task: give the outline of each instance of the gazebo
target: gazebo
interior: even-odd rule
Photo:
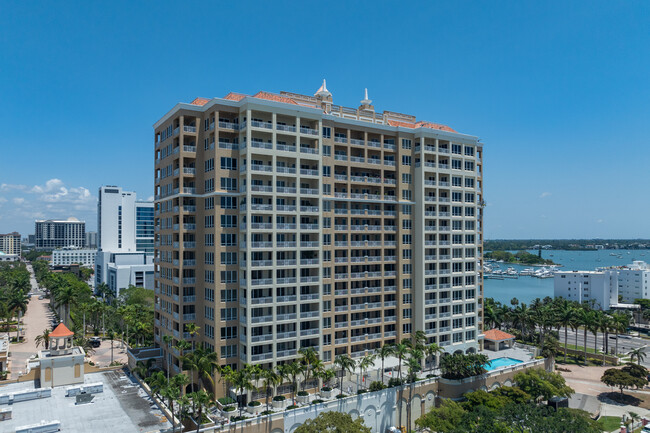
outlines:
[[[511,348],[513,345],[516,336],[497,329],[492,329],[484,332],[484,346],[486,350],[498,351],[504,349]]]
[[[84,362],[85,352],[81,347],[73,345],[74,333],[70,330],[61,322],[50,334],[50,344],[49,349],[40,351],[38,357],[40,368],[39,373],[37,377],[40,381],[42,387],[52,387],[80,383],[84,383]]]

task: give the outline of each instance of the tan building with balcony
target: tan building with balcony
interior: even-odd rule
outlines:
[[[21,255],[21,235],[16,232],[5,234],[0,234],[0,252],[3,252],[8,255],[17,255],[19,258]]]
[[[178,104],[155,124],[155,340],[163,350],[164,363],[179,373],[181,364],[173,347],[178,339],[190,339],[186,325],[195,322],[201,329],[198,340],[217,351],[223,364],[255,363],[271,366],[297,358],[300,347],[314,347],[326,363],[345,353],[357,358],[387,343],[396,342],[420,330],[450,353],[474,351],[482,347],[482,146],[476,137],[459,133],[446,126],[417,120],[414,116],[390,112],[377,113],[366,95],[358,109],[337,106],[324,84],[314,96],[260,92],[252,96],[230,93],[223,98],[204,99]],[[170,348],[162,340],[163,335],[174,337]]]

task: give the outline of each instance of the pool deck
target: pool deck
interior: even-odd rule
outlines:
[[[513,348],[506,349],[498,351],[494,351],[486,350],[480,353],[487,355],[490,360],[498,358],[505,358],[503,357],[511,358],[523,361],[528,361],[534,359],[534,356],[531,352],[524,349],[518,348],[513,347]]]

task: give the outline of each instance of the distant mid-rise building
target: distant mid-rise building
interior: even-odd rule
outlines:
[[[86,232],[86,240],[85,247],[91,249],[96,249],[98,245],[97,246],[98,240],[98,236],[97,232]]]
[[[35,223],[35,248],[42,250],[53,250],[58,248],[69,247],[71,246],[81,248],[85,247],[85,222],[72,217],[65,220],[37,220]]]
[[[5,234],[0,234],[0,252],[3,252],[8,255],[21,255],[21,235],[16,232]]]
[[[127,287],[131,284],[153,289],[153,258],[154,218],[153,201],[137,201],[137,196],[135,192],[125,191],[119,186],[103,186],[99,188],[98,211],[98,249],[95,261],[95,285],[106,284],[117,294],[122,289]]]
[[[76,264],[88,267],[94,267],[97,250],[93,249],[70,247],[53,250],[52,255],[51,264],[54,266],[62,266]]]
[[[642,261],[635,261],[631,264],[626,266],[599,269],[595,271],[579,271],[559,272],[554,275],[554,297],[562,297],[573,301],[593,303],[596,308],[608,309],[620,302],[630,304],[637,299],[650,299],[650,265]]]
[[[150,201],[138,201],[136,204],[136,232],[135,236],[136,244],[136,250],[140,252],[144,252],[152,256],[154,252],[154,203]]]

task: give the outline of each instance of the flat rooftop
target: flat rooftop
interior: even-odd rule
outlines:
[[[84,378],[87,384],[100,382],[104,384],[102,393],[95,394],[92,403],[76,405],[76,397],[66,397],[66,385],[53,388],[51,397],[15,403],[11,405],[0,405],[0,408],[10,407],[13,411],[12,420],[0,421],[0,432],[11,432],[22,426],[38,423],[42,420],[47,421],[58,420],[61,424],[61,432],[123,433],[144,432],[156,432],[171,428],[171,424],[157,406],[135,380],[128,376],[121,370],[110,371],[86,374]],[[35,388],[33,381],[0,386],[0,394]]]

